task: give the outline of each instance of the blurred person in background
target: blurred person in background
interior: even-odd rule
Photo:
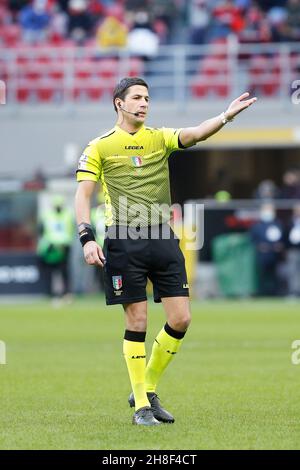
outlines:
[[[225,38],[233,33],[236,34],[243,30],[245,24],[240,8],[238,8],[233,0],[220,0],[212,10],[212,14],[213,24],[211,30],[211,39],[215,40],[219,38]]]
[[[287,227],[286,234],[285,238],[287,251],[286,255],[287,271],[288,293],[291,296],[300,296],[300,204],[298,203],[293,209],[292,216]]]
[[[103,21],[100,24],[97,31],[97,42],[100,47],[105,48],[122,48],[126,46],[127,42],[128,28],[124,21],[124,8],[120,5],[116,5],[107,10],[107,15]]]
[[[268,22],[265,13],[258,2],[252,1],[249,6],[244,12],[244,16],[245,24],[243,29],[239,33],[239,38],[240,42],[251,42],[255,43],[264,42],[270,42],[272,38],[272,34],[271,27]]]
[[[296,169],[292,168],[286,171],[283,176],[283,185],[281,189],[280,196],[283,199],[300,199],[300,170],[295,168]]]
[[[207,0],[192,0],[189,4],[189,23],[191,28],[190,31],[190,42],[193,44],[204,44],[206,41],[207,29],[210,22],[210,18],[211,18],[207,3]]]
[[[256,250],[256,257],[259,283],[258,294],[261,296],[275,296],[279,294],[280,288],[279,284],[278,267],[279,263],[281,260],[284,247],[283,240],[284,235],[282,225],[280,221],[276,217],[275,206],[271,203],[265,203],[261,206],[260,213],[260,220],[250,228],[250,234]]]
[[[300,40],[300,0],[289,0],[287,4],[287,22],[290,40],[294,40],[296,41]]]
[[[92,18],[88,11],[87,12],[88,2],[85,0],[69,0],[68,7],[69,22],[68,27],[70,37],[77,43],[80,44],[84,42],[90,35],[92,27]]]
[[[32,4],[29,4],[22,8],[19,15],[19,21],[22,28],[23,38],[25,42],[31,43],[35,43],[44,42],[47,38],[47,29],[49,25],[51,17],[50,10],[50,5],[47,0],[34,0]]]
[[[28,0],[7,0],[5,3],[11,12],[13,16],[14,20],[18,18],[17,17],[20,11],[24,7],[28,5]]]
[[[260,182],[257,188],[254,192],[253,196],[255,199],[268,200],[275,199],[279,197],[280,193],[279,189],[276,185],[275,182],[269,179],[267,179]]]
[[[157,54],[158,50],[159,42],[159,38],[157,34],[153,30],[153,29],[149,14],[146,10],[141,10],[136,13],[134,18],[134,22],[131,30],[128,35],[128,48],[131,54],[140,58],[146,61],[152,58]]]
[[[70,249],[73,242],[74,232],[74,219],[69,208],[66,205],[63,196],[57,196],[53,197],[51,208],[40,215],[39,222],[39,238],[38,242],[37,253],[41,261],[42,268],[45,273],[47,294],[52,298],[63,297],[69,298],[70,291],[69,272],[69,261]],[[54,284],[54,276],[59,274],[61,278],[61,288],[59,293]]]
[[[52,15],[49,26],[49,38],[52,44],[58,43],[67,37],[68,27],[69,18],[66,12],[62,10],[58,3],[54,3],[52,10]]]
[[[271,28],[272,34],[272,42],[278,42],[289,41],[289,30],[287,20],[287,10],[283,7],[272,7],[267,14],[267,18]]]
[[[4,3],[0,0],[0,28],[5,25],[7,24],[11,24],[13,19],[13,16],[12,11],[10,11],[4,1]]]
[[[165,38],[165,42],[168,43],[172,35],[175,24],[178,20],[179,12],[178,6],[176,1],[172,0],[151,0],[151,12],[153,12],[154,20],[153,25],[155,32],[158,32],[155,27],[156,24],[161,23],[165,28],[166,37]]]

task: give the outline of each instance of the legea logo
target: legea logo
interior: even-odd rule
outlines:
[[[4,81],[0,80],[0,105],[2,105],[6,104],[6,85]]]
[[[5,365],[6,363],[6,346],[5,342],[0,340],[0,365]]]

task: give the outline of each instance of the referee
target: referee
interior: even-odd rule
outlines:
[[[174,422],[174,417],[162,407],[156,392],[158,383],[164,371],[179,349],[191,320],[189,301],[189,292],[184,259],[177,240],[168,223],[170,219],[170,196],[168,158],[173,151],[186,148],[206,139],[217,132],[243,110],[255,102],[256,98],[248,98],[249,94],[245,93],[231,103],[225,112],[194,127],[179,129],[146,127],[144,123],[147,116],[150,101],[147,83],[140,78],[123,78],[117,85],[113,94],[113,104],[118,117],[115,127],[90,142],[79,159],[77,174],[78,187],[75,199],[75,204],[79,235],[86,263],[104,268],[104,280],[107,305],[122,304],[125,314],[125,330],[123,351],[129,374],[132,390],[128,400],[131,407],[135,407],[132,424],[151,426]],[[154,302],[162,302],[166,317],[166,323],[156,337],[149,360],[146,365],[145,341],[147,324],[147,302],[146,289],[147,277],[153,282]],[[96,243],[90,220],[90,202],[96,183],[101,180],[105,199],[106,238],[102,248]]]

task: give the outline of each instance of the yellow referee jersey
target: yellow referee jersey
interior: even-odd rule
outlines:
[[[170,186],[169,181],[168,158],[172,151],[180,149],[179,134],[181,129],[141,127],[136,133],[130,134],[116,125],[112,130],[90,142],[80,157],[77,172],[77,181],[87,180],[96,181],[101,181],[103,187],[106,209],[105,220],[106,226],[117,225],[129,225],[135,223],[144,226],[167,222],[170,218]]]

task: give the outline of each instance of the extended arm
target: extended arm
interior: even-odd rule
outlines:
[[[213,118],[209,119],[194,127],[190,127],[182,129],[179,136],[181,144],[185,147],[188,147],[193,145],[200,141],[206,140],[209,137],[217,132],[223,127],[226,122],[233,120],[235,116],[248,107],[254,103],[257,99],[256,97],[248,99],[244,99],[249,97],[249,93],[244,93],[230,104],[227,110],[223,113]]]
[[[90,225],[90,210],[91,198],[95,188],[96,183],[92,181],[81,181],[78,186],[75,198],[75,210],[77,223],[79,227],[83,224],[87,224]],[[105,259],[101,247],[96,243],[97,242],[93,240],[85,243],[83,247],[85,261],[91,265],[97,265],[103,267]]]

